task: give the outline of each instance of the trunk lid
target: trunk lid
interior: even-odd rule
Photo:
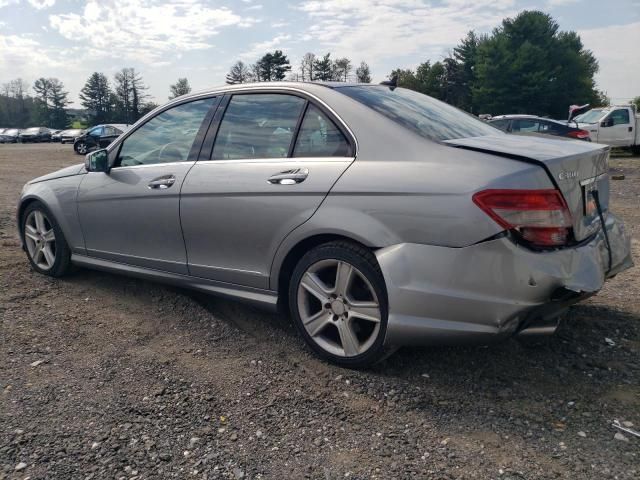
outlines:
[[[599,229],[600,223],[593,192],[597,191],[600,204],[604,215],[608,211],[609,195],[609,180],[608,169],[609,147],[582,141],[547,138],[536,136],[522,136],[505,134],[501,135],[456,139],[445,141],[445,143],[457,147],[490,153],[526,162],[537,163],[545,168],[553,183],[562,193],[570,211],[575,238],[579,241],[588,237]]]

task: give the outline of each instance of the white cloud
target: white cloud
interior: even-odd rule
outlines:
[[[252,5],[248,7],[247,7],[244,9],[248,11],[255,10],[261,10],[263,9],[263,5],[261,4],[255,4],[257,5]]]
[[[444,49],[456,44],[471,28],[478,31],[489,30],[499,24],[504,17],[515,14],[514,0],[445,0],[436,7],[419,0],[307,0],[298,7],[310,17],[311,25],[302,39],[323,45],[337,55],[346,55],[356,60],[363,59],[373,65],[380,64],[382,60],[420,54],[421,58],[436,57],[444,53]]]
[[[551,8],[560,7],[572,4],[578,3],[579,0],[547,0],[546,4],[546,8]]]
[[[264,55],[264,54],[281,46],[285,42],[291,39],[290,34],[282,34],[284,35],[279,35],[270,40],[265,41],[252,44],[249,50],[243,52],[240,56],[240,60],[251,62],[257,60],[258,57]]]
[[[55,0],[28,0],[28,3],[35,8],[39,10],[52,7],[55,3]]]
[[[0,8],[2,8],[19,2],[19,0],[0,0]]]
[[[578,32],[586,48],[592,51],[599,62],[600,70],[596,77],[599,88],[605,90],[615,104],[625,102],[640,94],[640,58],[638,54],[638,46],[640,46],[640,22],[636,22],[625,25],[616,25],[586,30],[582,30]]]
[[[73,58],[67,59],[60,59],[59,52],[54,48],[49,48],[42,45],[32,37],[24,35],[0,35],[0,72],[7,73],[27,79],[35,78],[41,76],[49,76],[51,69],[63,68],[67,70],[75,68],[75,61]],[[6,77],[1,80],[9,80]]]
[[[242,17],[225,7],[210,7],[204,0],[172,0],[166,3],[155,0],[89,0],[81,13],[72,13],[49,16],[50,25],[64,37],[75,42],[83,42],[98,55],[128,59],[150,64],[165,63],[179,52],[210,48],[212,38],[224,27],[234,26],[247,27],[257,22],[254,18]]]

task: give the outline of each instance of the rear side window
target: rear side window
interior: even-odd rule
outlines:
[[[268,158],[287,158],[294,135],[296,127],[306,101],[299,97],[283,94],[243,94],[233,96],[228,105],[220,125],[216,138],[212,156],[213,160]]]
[[[496,129],[475,117],[445,103],[423,94],[402,88],[392,89],[386,86],[341,86],[334,89],[348,96],[420,135],[430,140],[441,141],[462,138],[501,134]]]
[[[345,137],[332,121],[315,106],[310,104],[306,112],[297,138],[293,156],[296,157],[340,157],[349,156],[350,152],[350,147]]]
[[[538,132],[539,128],[539,122],[535,120],[523,119],[517,119],[512,121],[512,132],[518,132],[525,133]]]

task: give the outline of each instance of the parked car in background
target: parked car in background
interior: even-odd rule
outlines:
[[[640,153],[640,116],[636,110],[636,106],[632,104],[620,105],[603,108],[594,108],[574,117],[569,123],[570,126],[576,126],[587,131],[592,141],[617,147],[631,148],[634,153]]]
[[[0,135],[0,143],[17,143],[18,141],[18,137],[20,133],[20,130],[15,128],[8,128],[3,131]]]
[[[317,354],[346,367],[362,367],[376,362],[401,345],[496,341],[516,335],[551,334],[566,307],[594,295],[608,279],[632,266],[629,232],[609,208],[608,146],[548,137],[509,135],[447,104],[409,89],[372,85],[268,82],[228,86],[183,96],[146,115],[108,147],[88,154],[84,162],[33,180],[24,187],[17,210],[17,223],[28,260],[37,272],[56,277],[68,273],[72,264],[168,282],[289,312],[302,337]]]
[[[70,143],[74,143],[76,138],[80,136],[84,133],[84,129],[67,129],[60,132],[60,140],[62,144]]]
[[[93,150],[100,148],[104,148],[116,139],[120,135],[128,129],[130,125],[124,124],[105,124],[103,125],[99,125],[87,130],[87,131],[76,138],[74,142],[74,149],[77,154],[83,155]]]
[[[60,135],[62,131],[63,130],[51,130],[51,141],[54,142],[60,142],[61,140]]]
[[[530,115],[502,115],[493,117],[487,122],[500,130],[510,133],[537,133],[549,135],[558,136],[590,141],[590,137],[589,132],[583,129],[569,126],[565,123],[556,120]]]
[[[44,127],[32,127],[21,131],[19,135],[18,139],[21,143],[38,142],[51,142],[51,132],[48,128]]]

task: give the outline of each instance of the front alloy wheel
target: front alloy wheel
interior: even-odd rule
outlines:
[[[367,366],[383,358],[383,344],[387,318],[386,295],[383,278],[373,254],[363,247],[345,242],[337,242],[320,246],[305,255],[294,272],[293,279],[295,290],[289,293],[295,297],[290,299],[292,313],[300,331],[307,342],[320,355],[340,365],[354,367]]]
[[[34,264],[44,271],[51,269],[55,263],[56,253],[56,240],[53,226],[47,217],[42,211],[34,210],[27,216],[24,229],[26,247],[29,255]]]
[[[28,258],[33,268],[40,273],[55,277],[62,276],[70,270],[70,250],[62,232],[53,217],[45,206],[39,202],[34,202],[27,207],[23,217],[23,239]]]
[[[83,155],[87,153],[88,151],[88,147],[86,143],[84,142],[79,142],[75,145],[75,149],[78,154]]]

